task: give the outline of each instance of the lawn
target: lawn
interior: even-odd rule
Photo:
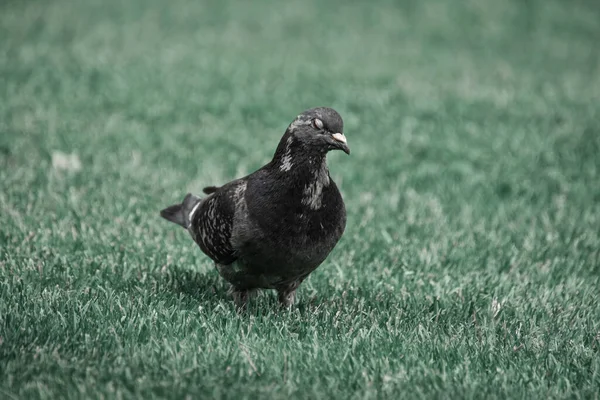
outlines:
[[[0,3],[0,398],[350,398],[597,398],[600,387],[600,2],[580,0],[277,1],[7,0]],[[217,185],[251,172],[269,161],[286,126],[303,110],[320,105],[335,107],[344,118],[351,156],[338,152],[329,156],[330,173],[342,191],[348,212],[347,232],[324,264],[299,288],[297,305],[288,312],[278,309],[275,293],[267,291],[252,299],[247,312],[238,313],[214,267],[183,230],[159,218],[159,210],[208,185]]]

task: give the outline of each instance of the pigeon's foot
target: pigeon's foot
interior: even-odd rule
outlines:
[[[244,308],[247,304],[249,296],[249,291],[247,290],[242,290],[232,287],[231,291],[233,298],[235,304],[240,308]]]
[[[281,306],[284,307],[288,308],[294,304],[296,295],[296,289],[294,288],[292,289],[287,289],[278,291],[278,299]]]

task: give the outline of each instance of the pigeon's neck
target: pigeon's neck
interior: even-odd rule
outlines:
[[[313,176],[318,172],[319,174],[323,173],[328,175],[328,171],[326,163],[326,152],[316,152],[294,138],[287,133],[282,139],[279,144],[272,161],[272,167],[283,173],[294,175],[295,174],[301,174],[308,171]]]
[[[295,186],[302,190],[301,197],[301,203],[316,211],[321,207],[323,188],[330,186],[330,179],[329,172],[326,161],[326,153],[323,153],[311,151],[291,136],[286,136],[281,141],[272,161],[271,167],[275,172],[283,181]]]

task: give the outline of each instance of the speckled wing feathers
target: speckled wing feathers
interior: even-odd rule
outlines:
[[[246,184],[245,182],[239,180],[230,183],[218,191],[216,191],[204,199],[192,217],[191,225],[189,228],[190,233],[200,247],[211,259],[217,263],[225,265],[232,263],[237,259],[236,249],[232,246],[231,237],[234,227],[234,219],[236,207],[244,193],[238,189]]]

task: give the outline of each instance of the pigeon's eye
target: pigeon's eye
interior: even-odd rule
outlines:
[[[320,130],[323,129],[323,123],[320,119],[316,118],[312,120],[312,126],[316,129]]]

